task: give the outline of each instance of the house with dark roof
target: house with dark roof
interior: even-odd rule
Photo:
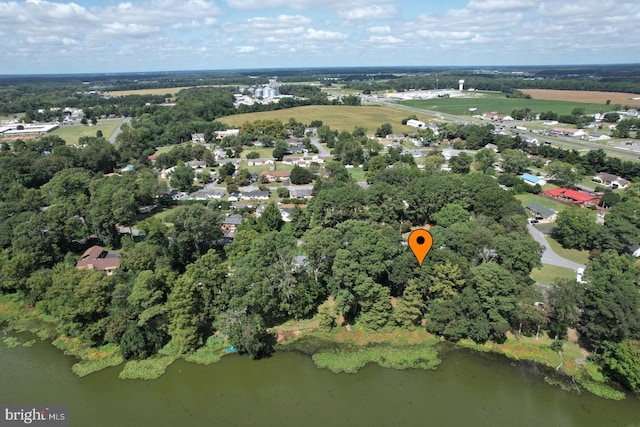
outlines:
[[[615,175],[608,173],[603,173],[598,174],[593,177],[593,181],[598,182],[613,189],[623,189],[627,187],[630,182],[627,180]]]
[[[81,269],[88,269],[102,271],[106,271],[108,275],[120,267],[119,253],[115,252],[106,251],[103,247],[96,245],[87,249],[82,255],[80,260],[76,264],[76,268]]]
[[[298,188],[290,186],[288,188],[290,196],[290,198],[294,198],[307,199],[312,197],[312,188],[308,187]]]
[[[535,202],[529,202],[526,206],[527,211],[531,213],[534,217],[542,223],[548,222],[552,222],[556,221],[557,217],[557,211],[543,206]]]

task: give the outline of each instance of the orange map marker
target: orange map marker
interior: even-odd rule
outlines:
[[[409,236],[408,240],[408,244],[410,248],[416,257],[420,266],[422,265],[424,259],[428,253],[432,246],[433,242],[432,236],[427,230],[421,229],[415,229]]]

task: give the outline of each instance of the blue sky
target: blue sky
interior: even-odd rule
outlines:
[[[410,65],[534,65],[620,63],[640,63],[640,24],[640,2],[636,0],[315,0],[128,0],[52,1],[46,0],[0,1],[0,38],[3,42],[3,56],[0,62],[0,74],[72,73],[291,67]]]

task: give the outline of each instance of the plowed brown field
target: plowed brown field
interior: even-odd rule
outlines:
[[[578,102],[585,103],[600,103],[605,104],[609,99],[611,104],[631,105],[635,107],[640,106],[640,99],[635,100],[632,98],[640,98],[640,94],[609,92],[583,91],[561,90],[531,89],[520,89],[523,93],[531,95],[535,99]]]

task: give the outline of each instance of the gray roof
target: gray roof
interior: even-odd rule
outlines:
[[[536,214],[541,216],[546,219],[558,213],[554,210],[543,206],[537,203],[533,202],[529,202],[526,206],[526,209]]]
[[[242,215],[238,214],[233,214],[225,217],[223,221],[223,224],[232,225],[237,225],[241,223],[243,218]]]
[[[311,196],[312,192],[312,188],[302,188],[288,187],[289,193],[290,193],[290,197],[295,198],[303,198]]]

